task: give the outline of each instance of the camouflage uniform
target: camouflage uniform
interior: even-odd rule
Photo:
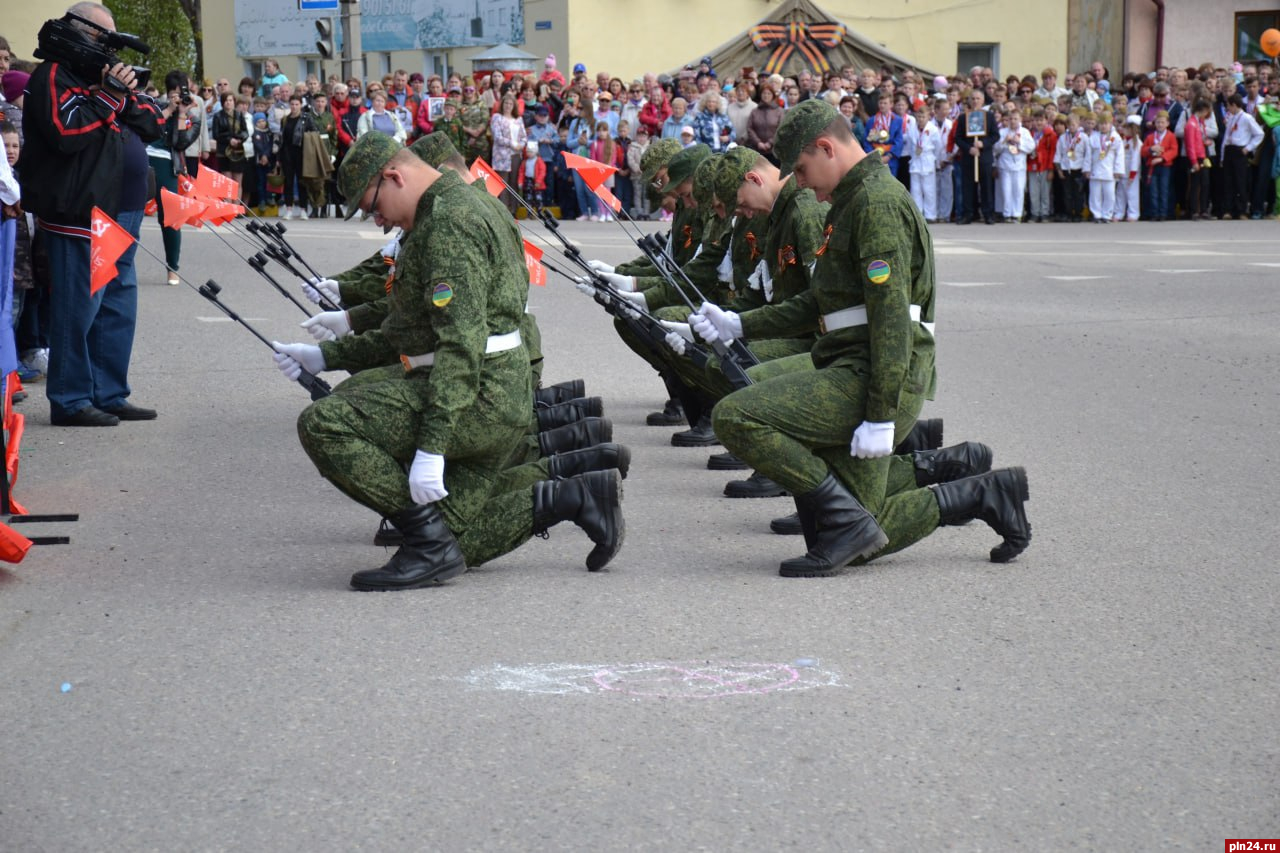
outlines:
[[[901,441],[913,427],[924,401],[933,397],[936,381],[932,327],[935,280],[932,245],[926,225],[910,197],[882,163],[867,157],[854,166],[836,186],[808,291],[787,300],[740,314],[744,338],[752,340],[810,333],[826,314],[864,305],[868,322],[820,334],[811,354],[814,371],[785,372],[721,399],[713,414],[714,430],[729,450],[796,495],[813,492],[832,472],[873,515],[890,539],[880,555],[901,549],[931,533],[939,524],[939,506],[931,490],[916,488],[909,464],[903,457],[857,458],[850,456],[851,433],[863,421],[896,423],[895,442]],[[788,172],[806,138],[780,149],[779,156]],[[911,318],[913,306],[918,306],[919,320]]]
[[[504,467],[511,448],[527,430],[532,401],[528,355],[523,344],[504,351],[485,354],[487,338],[516,331],[523,315],[528,281],[515,222],[493,216],[487,204],[453,172],[444,171],[421,196],[412,231],[405,235],[389,292],[390,312],[379,329],[320,344],[328,368],[354,371],[385,364],[389,358],[435,353],[435,364],[411,369],[386,367],[337,386],[334,394],[309,406],[298,419],[299,439],[321,474],[351,498],[387,517],[412,508],[405,469],[418,449],[446,457],[445,485],[450,494],[437,504],[471,565],[515,547],[532,533],[532,493],[493,495],[494,484]],[[361,150],[357,144],[344,163],[344,175],[359,165]],[[347,198],[359,198],[368,186],[343,187]]]
[[[472,130],[483,128],[484,132],[474,139],[466,135],[466,145],[462,152],[469,166],[478,157],[488,158],[491,150],[491,135],[489,131],[491,113],[481,100],[469,105],[465,104],[460,107],[459,117],[463,127]]]
[[[655,140],[646,150],[641,160],[642,178],[646,186],[652,186],[658,172],[669,166],[671,159],[683,149],[678,139]],[[643,256],[617,266],[615,270],[619,275],[641,276],[656,275],[657,271],[647,257]],[[682,205],[678,205],[673,221],[671,233],[680,233],[686,223],[681,217]]]

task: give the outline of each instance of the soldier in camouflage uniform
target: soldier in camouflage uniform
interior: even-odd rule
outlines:
[[[309,406],[298,419],[299,439],[321,473],[348,496],[388,518],[405,542],[384,567],[352,575],[355,589],[409,589],[443,581],[514,548],[530,536],[562,520],[573,520],[596,542],[587,566],[597,570],[621,547],[620,474],[616,471],[596,472],[501,493],[495,490],[513,445],[526,432],[532,400],[528,355],[518,333],[528,284],[515,222],[494,217],[475,191],[453,172],[440,172],[383,134],[368,134],[353,145],[339,172],[340,188],[356,209],[369,209],[378,223],[402,226],[404,240],[389,287],[390,311],[378,330],[320,344],[277,344],[276,362],[287,377],[329,369],[361,370],[397,357],[403,366],[399,375],[339,386],[335,393]]]
[[[714,428],[731,451],[795,494],[809,549],[804,556],[782,562],[781,575],[810,577],[833,575],[852,561],[903,549],[943,524],[982,518],[1005,540],[991,552],[992,561],[1007,562],[1029,546],[1031,532],[1024,506],[1028,493],[1025,472],[1019,468],[1000,470],[920,489],[890,482],[895,437],[905,437],[934,388],[934,271],[931,238],[918,210],[884,165],[866,156],[835,109],[816,99],[791,109],[780,124],[774,147],[784,173],[794,171],[797,183],[832,201],[808,291],[784,302],[737,314],[709,304],[690,320],[703,339],[775,338],[817,328],[820,336],[811,353],[815,369],[776,376],[724,397],[713,412]]]

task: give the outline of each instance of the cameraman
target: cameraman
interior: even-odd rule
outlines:
[[[119,420],[153,419],[156,412],[129,404],[128,369],[136,320],[136,278],[132,266],[132,247],[117,264],[119,275],[95,294],[90,295],[90,218],[95,205],[137,236],[145,201],[147,160],[144,143],[160,137],[166,120],[158,103],[135,91],[137,83],[133,67],[118,61],[92,69],[70,57],[46,57],[30,77],[24,115],[26,142],[19,162],[24,206],[35,215],[46,246],[52,284],[50,296],[50,360],[46,390],[51,406],[51,423],[63,426],[115,426]],[[111,54],[99,45],[105,34],[116,31],[113,16],[107,8],[92,2],[78,2],[67,11],[97,26],[71,19],[70,26],[82,39],[85,54]]]
[[[162,113],[166,120],[162,136],[147,146],[148,159],[155,176],[155,197],[168,270],[168,285],[175,286],[181,283],[178,274],[181,246],[181,229],[164,228],[164,208],[161,203],[160,190],[165,188],[174,193],[178,193],[178,176],[187,174],[184,151],[198,139],[203,118],[187,87],[185,73],[173,70],[166,75],[164,80],[167,97]]]

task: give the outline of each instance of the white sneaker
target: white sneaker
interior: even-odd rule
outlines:
[[[30,368],[44,374],[48,374],[49,360],[49,349],[37,349],[32,352],[24,362]]]
[[[305,207],[299,206],[295,206],[293,218],[300,220],[307,220],[309,217]]]
[[[279,209],[278,218],[282,220],[288,220],[293,218],[292,208],[287,206],[282,205]]]

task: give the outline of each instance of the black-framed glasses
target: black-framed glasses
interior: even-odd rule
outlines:
[[[363,212],[362,217],[362,222],[377,214],[378,199],[381,186],[385,176],[381,175],[375,188],[375,193],[367,211]]]

